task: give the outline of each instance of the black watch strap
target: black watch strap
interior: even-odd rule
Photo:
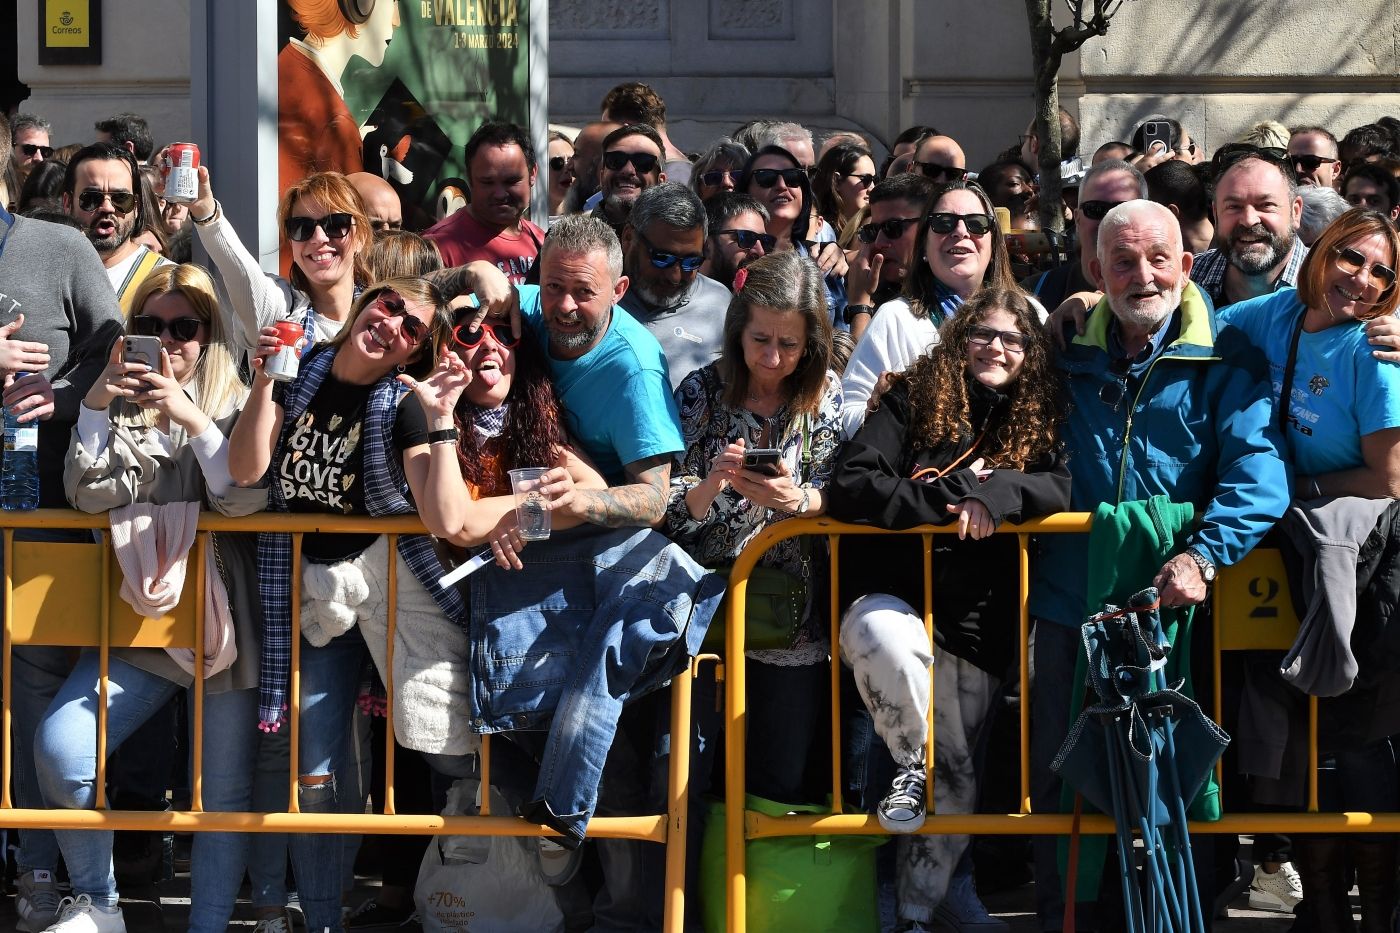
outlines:
[[[843,317],[846,324],[852,324],[855,316],[859,314],[865,314],[873,316],[875,312],[875,308],[867,304],[847,304],[844,310]]]

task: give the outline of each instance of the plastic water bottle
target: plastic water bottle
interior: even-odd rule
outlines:
[[[20,423],[12,407],[4,407],[4,453],[3,462],[0,466],[0,508],[7,510],[33,510],[39,506],[38,443],[38,421]]]

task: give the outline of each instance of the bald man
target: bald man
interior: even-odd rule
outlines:
[[[922,173],[936,184],[944,184],[953,181],[965,179],[967,175],[966,160],[963,150],[955,140],[948,136],[936,135],[925,138],[919,145],[909,170]]]
[[[585,209],[585,205],[600,189],[600,168],[603,140],[623,124],[612,121],[597,121],[584,126],[574,141],[574,164],[576,179],[566,201],[566,213],[577,213]]]
[[[398,194],[388,182],[379,176],[364,172],[357,172],[346,176],[364,201],[373,232],[402,229],[403,224],[401,202]]]

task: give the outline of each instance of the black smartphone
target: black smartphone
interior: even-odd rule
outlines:
[[[1144,152],[1149,155],[1161,152],[1170,152],[1174,150],[1176,142],[1173,137],[1171,124],[1163,120],[1154,120],[1146,122],[1143,126],[1143,140]]]
[[[775,448],[754,448],[746,451],[744,457],[744,468],[768,476],[780,476],[781,451]]]

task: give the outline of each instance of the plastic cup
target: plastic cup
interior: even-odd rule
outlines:
[[[552,527],[552,521],[548,500],[539,490],[542,478],[549,469],[544,467],[510,469],[509,474],[515,501],[515,506],[521,538],[528,541],[549,539]]]

